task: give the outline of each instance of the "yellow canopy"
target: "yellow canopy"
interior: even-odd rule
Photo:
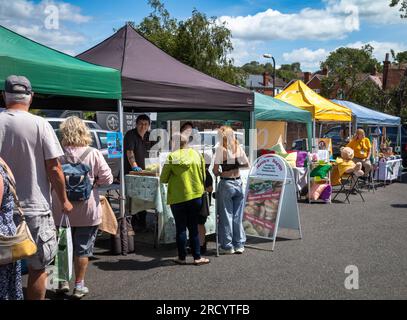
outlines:
[[[319,121],[350,122],[352,119],[352,111],[348,108],[339,105],[319,95],[305,84],[305,83],[299,80],[295,82],[282,92],[276,98],[292,105],[311,112],[314,120]]]

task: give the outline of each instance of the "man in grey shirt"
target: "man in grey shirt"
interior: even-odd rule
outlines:
[[[17,193],[26,217],[27,224],[37,245],[37,253],[27,260],[28,272],[27,299],[32,300],[40,300],[45,298],[47,274],[45,268],[54,260],[57,250],[56,230],[51,211],[51,186],[56,191],[61,202],[65,213],[69,214],[72,210],[72,206],[67,197],[65,187],[65,181],[61,165],[58,159],[63,153],[58,140],[50,124],[43,118],[33,115],[28,112],[33,96],[31,84],[27,78],[19,76],[9,76],[6,81],[3,96],[6,106],[6,110],[0,114],[0,155],[10,167],[15,176]]]

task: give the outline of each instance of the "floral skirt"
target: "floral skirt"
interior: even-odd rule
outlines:
[[[19,260],[18,262],[0,266],[0,300],[23,300],[22,282],[21,269],[21,263]]]

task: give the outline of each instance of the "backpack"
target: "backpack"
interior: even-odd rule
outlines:
[[[89,177],[89,173],[92,169],[87,165],[82,163],[89,154],[93,149],[89,147],[82,155],[79,159],[79,162],[75,162],[71,157],[65,156],[66,163],[62,165],[65,181],[67,196],[70,201],[85,201],[89,199],[93,188],[92,184]]]

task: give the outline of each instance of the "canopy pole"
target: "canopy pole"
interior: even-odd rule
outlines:
[[[124,152],[124,145],[122,145],[122,155],[120,163],[121,164],[120,177],[120,217],[124,219],[125,213],[126,204],[125,189],[125,183],[124,164],[125,158],[126,156]],[[119,124],[119,128],[120,132],[124,135],[124,115],[122,101],[118,99],[118,104]]]
[[[312,152],[317,152],[316,145],[317,145],[316,142],[316,121],[314,118],[313,123],[313,137],[312,142],[313,140]]]
[[[257,135],[255,112],[253,111],[251,112],[250,113],[250,120],[249,139],[249,159],[251,164],[253,164],[257,157],[255,154],[257,150],[257,138],[256,133]]]
[[[398,146],[397,146],[400,151],[399,151],[401,156],[402,152],[402,149],[401,151],[402,143],[402,125],[399,125],[398,128],[398,133],[397,142]]]
[[[352,137],[352,123],[350,120],[349,125],[349,138],[351,141]],[[356,122],[356,126],[357,128],[357,124]]]

